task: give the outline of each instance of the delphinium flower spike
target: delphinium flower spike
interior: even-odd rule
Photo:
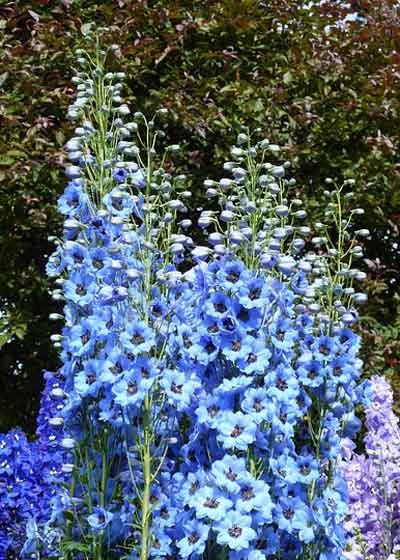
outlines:
[[[349,488],[349,517],[347,526],[351,539],[351,550],[346,554],[346,558],[356,560],[366,557],[375,560],[386,560],[400,554],[400,434],[399,421],[393,410],[393,394],[387,381],[383,377],[372,376],[369,391],[369,402],[366,407],[366,433],[364,437],[365,454],[356,454],[352,445],[343,446],[351,456],[344,460],[342,465]]]
[[[186,372],[178,373],[175,357],[166,351],[170,334],[170,318],[176,306],[182,276],[177,267],[192,244],[191,238],[185,232],[191,221],[183,218],[187,210],[185,201],[190,195],[184,175],[175,177],[163,168],[168,156],[176,150],[176,146],[164,146],[164,155],[158,158],[157,150],[164,134],[159,123],[166,111],[160,110],[150,119],[138,111],[132,115],[120,96],[123,73],[106,72],[104,68],[106,54],[96,39],[94,53],[78,52],[80,69],[74,80],[78,89],[77,98],[69,110],[69,118],[78,121],[74,136],[66,146],[72,164],[65,171],[70,180],[59,202],[60,212],[65,216],[63,237],[48,265],[49,274],[57,278],[56,299],[65,298],[65,327],[56,343],[61,345],[67,402],[64,415],[67,436],[63,442],[75,455],[70,503],[64,516],[67,520],[64,548],[81,550],[92,558],[117,557],[128,547],[134,548],[143,560],[149,558],[152,541],[152,494],[163,471],[169,443],[178,428],[176,417],[192,400],[194,394],[185,390],[185,400],[178,399],[180,386],[187,385]]]

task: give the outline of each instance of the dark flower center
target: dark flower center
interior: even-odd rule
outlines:
[[[155,317],[158,317],[162,316],[162,310],[160,306],[158,305],[154,305],[152,308],[152,312]]]
[[[300,396],[296,398],[296,401],[299,407],[302,408],[304,407],[305,403],[304,397]]]
[[[253,407],[256,412],[260,412],[264,408],[261,401],[259,399],[255,399],[253,405]]]
[[[246,501],[250,500],[255,497],[255,495],[253,489],[250,487],[245,487],[241,492],[241,497]]]
[[[228,317],[229,318],[225,318],[223,321],[224,328],[229,331],[233,331],[235,327],[235,325],[232,319]]]
[[[169,517],[169,513],[167,508],[166,507],[162,507],[160,511],[160,514],[163,519],[168,519]]]
[[[103,267],[103,261],[97,258],[94,258],[92,261],[93,266],[97,269],[99,269]]]
[[[285,518],[289,520],[290,519],[292,518],[294,514],[294,510],[290,508],[286,508],[288,509],[283,510],[283,514]]]
[[[231,481],[235,481],[237,479],[237,475],[230,467],[229,470],[225,472],[227,478]]]
[[[118,374],[122,373],[123,369],[120,363],[118,361],[115,365],[110,368],[110,370],[114,375],[118,375]]]
[[[193,532],[188,538],[188,543],[192,545],[196,543],[200,538],[200,537],[197,532]]]
[[[181,394],[182,392],[182,384],[178,385],[174,382],[171,385],[171,391],[177,394]]]
[[[319,347],[319,352],[324,355],[329,355],[329,350],[326,345],[322,344]]]
[[[150,501],[153,505],[154,504],[158,502],[158,498],[155,494],[151,494],[150,497]]]
[[[77,295],[86,295],[86,293],[87,293],[85,288],[82,284],[78,284],[76,287],[75,291]]]
[[[210,341],[206,344],[205,349],[209,355],[210,354],[214,352],[215,348],[214,344]]]
[[[276,387],[280,390],[286,390],[288,387],[288,385],[286,381],[280,378],[279,378],[276,383]]]
[[[237,437],[242,434],[244,430],[242,426],[237,425],[236,424],[231,433],[231,437]]]
[[[233,538],[239,538],[242,533],[242,528],[237,525],[233,525],[228,531],[229,536],[230,536]]]
[[[210,416],[211,417],[215,417],[219,410],[219,406],[218,408],[215,404],[207,408],[207,411]]]
[[[138,388],[137,383],[135,383],[129,382],[128,385],[127,389],[127,393],[131,395],[135,395],[138,391]]]
[[[342,368],[339,366],[335,366],[333,372],[335,376],[340,376],[342,372]]]
[[[203,503],[204,507],[210,508],[211,509],[215,509],[218,507],[219,503],[217,499],[215,498],[207,498],[205,502]]]
[[[250,353],[247,358],[247,362],[248,364],[255,363],[257,360],[257,355],[253,353]]]
[[[90,339],[90,334],[91,333],[87,332],[85,333],[80,337],[81,339],[82,344],[85,345]]]
[[[122,199],[118,198],[112,198],[112,206],[117,210],[122,210],[123,208],[123,203]]]
[[[235,283],[239,280],[240,275],[239,273],[235,271],[231,271],[227,276],[227,278],[230,282]]]
[[[258,539],[256,543],[256,547],[254,547],[258,550],[261,550],[267,547],[267,541],[264,539]]]
[[[133,344],[137,345],[141,344],[145,342],[145,340],[142,334],[138,332],[135,332],[131,340]]]
[[[242,308],[239,313],[238,316],[239,320],[243,322],[247,322],[249,319],[249,313],[246,309]]]
[[[192,346],[192,342],[190,341],[189,337],[185,335],[184,337],[183,335],[183,340],[184,346],[186,349],[190,348]]]
[[[250,290],[249,294],[249,298],[250,300],[254,300],[258,298],[261,294],[261,289],[259,288],[254,288]]]

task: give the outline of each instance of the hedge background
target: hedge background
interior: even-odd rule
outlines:
[[[356,178],[357,203],[367,211],[359,224],[373,231],[363,267],[368,273],[367,290],[371,301],[364,307],[360,328],[364,341],[365,374],[382,373],[390,378],[400,401],[400,301],[400,254],[398,244],[400,217],[400,160],[398,154],[400,135],[400,16],[395,0],[350,0],[346,7],[333,0],[318,6],[301,8],[299,0],[212,0],[112,1],[47,0],[6,2],[0,0],[0,217],[0,432],[16,425],[33,431],[44,368],[55,369],[59,359],[48,338],[61,327],[48,321],[48,313],[59,310],[48,294],[50,285],[43,270],[52,248],[46,237],[60,233],[60,219],[56,210],[56,200],[65,187],[63,146],[73,131],[64,115],[73,94],[74,49],[82,46],[84,26],[92,22],[110,27],[105,41],[121,45],[119,58],[110,63],[128,74],[125,96],[133,108],[150,114],[161,105],[169,109],[166,130],[170,143],[183,143],[185,154],[174,162],[177,170],[191,173],[194,193],[193,214],[203,201],[203,180],[208,176],[221,176],[221,166],[241,124],[262,128],[262,135],[284,146],[285,157],[293,162],[293,173],[307,198],[307,207],[316,219],[323,202],[324,178]],[[360,17],[343,25],[337,24],[355,10]]]

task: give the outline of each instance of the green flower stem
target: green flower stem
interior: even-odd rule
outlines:
[[[144,397],[143,412],[143,439],[142,456],[143,478],[143,492],[141,502],[141,541],[140,560],[147,560],[149,556],[150,538],[150,521],[151,515],[150,494],[152,478],[152,459],[151,455],[152,425],[151,413],[152,403],[151,397],[148,392]],[[152,177],[151,138],[150,129],[146,120],[146,127],[147,171],[146,192],[146,204],[149,204],[150,192],[150,188]],[[150,300],[151,282],[151,257],[147,249],[145,263],[145,296],[146,310]],[[150,243],[151,237],[151,219],[146,211],[145,220],[145,229],[146,241]],[[147,323],[148,319],[145,310],[145,320]]]
[[[78,475],[77,467],[78,463],[77,457],[77,453],[75,453],[74,466],[70,486],[70,496],[72,499],[75,495],[76,488]],[[72,539],[72,534],[73,520],[68,518],[66,525],[66,535],[67,539]],[[67,552],[65,555],[65,560],[72,560],[71,553]]]
[[[108,437],[108,432],[106,428],[104,435],[104,440],[100,443],[102,443],[102,470],[100,490],[99,501],[100,507],[105,508],[105,499],[107,483],[108,475],[108,459],[107,455]],[[97,560],[102,560],[102,552],[104,540],[104,530],[102,530],[99,535],[99,540],[97,544]]]
[[[149,552],[150,531],[149,531],[151,511],[150,504],[151,468],[151,451],[150,447],[151,439],[151,401],[148,393],[146,395],[144,400],[143,423],[144,434],[143,453],[142,459],[143,461],[143,466],[144,486],[142,500],[141,538],[141,545],[140,560],[148,560]]]

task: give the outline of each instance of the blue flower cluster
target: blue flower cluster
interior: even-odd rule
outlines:
[[[104,207],[94,215],[90,210],[90,200],[85,191],[81,179],[71,181],[59,202],[60,209],[66,216],[63,243],[52,257],[48,269],[49,275],[63,275],[63,296],[66,302],[65,309],[66,324],[62,333],[62,356],[67,399],[63,414],[68,437],[64,443],[73,452],[75,448],[86,449],[85,461],[78,466],[80,482],[74,493],[80,500],[73,505],[73,514],[81,519],[79,530],[75,527],[72,537],[82,540],[82,526],[88,535],[104,532],[110,548],[134,536],[134,518],[142,488],[139,458],[141,446],[146,438],[141,420],[146,399],[151,395],[151,416],[158,419],[152,438],[152,461],[156,462],[164,453],[166,439],[176,425],[176,420],[165,413],[166,401],[176,400],[178,379],[173,379],[175,359],[167,354],[170,316],[176,303],[176,289],[180,276],[168,254],[156,251],[152,245],[146,213],[139,205],[140,191],[136,199],[128,193],[123,196],[114,188],[103,199]],[[139,225],[135,232],[127,224],[123,213],[129,209],[128,217],[134,215]],[[137,171],[132,165],[124,175],[124,180],[128,182]],[[192,397],[185,384],[184,394],[188,405]],[[120,171],[115,180],[120,181]]]
[[[290,203],[283,191],[294,183],[284,179],[286,167],[265,163],[265,153],[277,151],[266,142],[233,150],[234,161],[225,165],[235,176],[210,186],[212,196],[220,196],[221,214],[203,211],[199,223],[205,229],[217,223],[217,231],[208,235],[213,249],[194,245],[185,232],[191,221],[177,219],[188,194],[171,175],[153,163],[154,141],[148,142],[147,160],[135,143],[127,140],[132,132],[145,145],[138,126],[145,124],[147,142],[156,129],[139,113],[126,125],[115,113],[104,141],[113,141],[102,169],[90,154],[100,132],[95,123],[85,120],[66,147],[73,164],[67,170],[70,181],[58,205],[65,218],[64,236],[47,267],[62,287],[54,296],[65,299],[65,326],[60,337],[67,398],[64,414],[67,437],[64,443],[80,459],[73,470],[74,496],[65,499],[59,513],[75,518],[67,538],[88,544],[94,557],[120,555],[122,543],[130,543],[131,558],[198,558],[224,554],[229,560],[273,558],[338,559],[345,545],[346,486],[335,466],[343,437],[353,437],[360,425],[353,411],[360,397],[357,385],[361,366],[358,338],[347,325],[356,319],[346,281],[349,269],[343,266],[334,278],[328,278],[330,253],[300,253],[310,229],[290,222],[304,218],[297,199]],[[196,263],[185,275],[178,270],[187,249]],[[92,96],[91,87],[82,76],[80,84]],[[112,96],[116,86],[107,86]]]
[[[187,211],[184,200],[191,194],[184,190],[184,176],[174,177],[150,158],[157,135],[161,136],[140,112],[130,124],[120,118],[128,112],[114,101],[118,88],[118,74],[100,74],[101,88],[98,81],[94,86],[108,95],[102,107],[102,124],[85,120],[66,147],[72,164],[65,171],[70,180],[64,193],[59,200],[59,210],[64,216],[64,234],[46,269],[60,287],[54,290],[55,299],[64,300],[65,327],[55,341],[61,349],[66,398],[63,415],[67,437],[62,442],[69,450],[73,484],[72,496],[65,494],[55,513],[70,542],[84,544],[97,559],[104,552],[120,557],[122,543],[138,541],[138,532],[147,543],[150,523],[150,486],[164,467],[169,442],[179,430],[176,412],[190,406],[194,397],[191,387],[184,378],[177,376],[176,356],[169,352],[169,341],[182,278],[177,267],[194,243],[185,232],[192,222],[178,217]],[[140,124],[144,128],[149,150],[146,168],[137,149],[127,138],[138,130]],[[107,159],[100,164],[92,154],[101,149],[107,150]],[[90,81],[82,77],[79,84],[93,97]],[[98,138],[106,126],[110,127],[104,138]],[[128,161],[133,154],[137,162]]]
[[[36,552],[39,547],[44,556],[49,555],[58,550],[61,534],[50,527],[51,503],[57,495],[58,484],[67,480],[69,474],[63,473],[64,451],[61,445],[63,434],[63,421],[60,415],[62,410],[63,379],[60,373],[45,372],[45,387],[42,395],[35,441],[30,442],[21,430],[16,429],[0,436],[0,558],[37,558]],[[35,526],[35,543],[33,547],[26,539],[29,528]]]
[[[34,559],[39,552],[65,558],[101,558],[214,560],[341,559],[345,548],[346,486],[337,464],[344,438],[353,438],[361,425],[353,410],[362,397],[358,381],[362,364],[358,357],[359,339],[350,328],[358,317],[353,304],[363,299],[351,285],[363,275],[351,267],[351,259],[357,255],[339,199],[328,207],[343,231],[337,252],[329,243],[329,228],[320,224],[321,236],[310,240],[316,251],[302,252],[311,229],[297,224],[306,216],[297,197],[290,201],[285,190],[295,184],[284,177],[289,164],[273,165],[265,161],[268,151],[274,158],[278,149],[264,140],[251,147],[249,135],[241,133],[232,152],[233,161],[224,164],[234,178],[207,182],[209,196],[217,197],[222,211],[203,211],[198,222],[207,233],[210,246],[196,246],[187,231],[191,224],[184,201],[192,196],[185,186],[185,176],[167,173],[154,148],[164,132],[156,127],[155,116],[149,121],[139,112],[128,123],[129,108],[120,102],[121,73],[105,73],[99,61],[91,78],[87,71],[92,63],[81,54],[80,63],[84,70],[75,77],[79,92],[68,117],[81,122],[66,147],[71,165],[65,170],[69,181],[58,205],[64,220],[64,232],[46,270],[56,281],[53,299],[64,301],[65,327],[52,339],[61,350],[62,367],[56,376],[48,376],[36,443],[31,445],[18,432],[5,436],[0,467],[15,484],[25,476],[39,483],[44,499],[32,501],[33,485],[26,484],[21,507],[28,535],[23,551]],[[70,482],[55,492],[56,484],[69,476]],[[20,521],[7,518],[4,523],[16,526]],[[4,515],[20,515],[10,506]],[[167,146],[165,153],[177,151],[178,146]],[[343,245],[350,240],[350,253]],[[193,261],[184,261],[190,251]]]
[[[345,544],[343,524],[346,513],[346,485],[335,469],[343,434],[352,437],[360,426],[352,410],[359,399],[357,384],[361,363],[357,357],[358,337],[346,327],[338,328],[330,335],[308,313],[296,313],[296,295],[286,283],[275,278],[259,276],[237,260],[223,260],[197,266],[187,276],[188,282],[178,303],[176,323],[168,351],[178,357],[178,368],[162,380],[176,410],[182,428],[175,449],[175,472],[164,473],[165,486],[155,505],[156,544],[153,555],[200,559],[205,551],[210,559],[220,549],[229,550],[229,559],[304,558],[312,551],[315,557],[338,559]],[[190,402],[187,395],[195,395],[195,400]]]

